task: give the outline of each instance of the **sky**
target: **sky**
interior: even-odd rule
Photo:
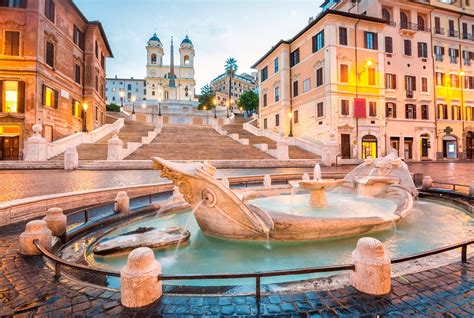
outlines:
[[[169,64],[169,50],[171,35],[175,39],[175,64],[179,45],[187,33],[195,46],[195,69],[196,91],[223,72],[226,58],[232,57],[236,59],[239,67],[238,72],[251,72],[251,66],[281,39],[289,39],[307,25],[309,17],[317,15],[320,11],[319,6],[323,0],[132,0],[74,0],[77,5],[89,20],[98,20],[102,23],[115,58],[107,60],[107,77],[144,78],[146,61],[146,43],[155,31],[163,44],[165,51],[164,63]]]

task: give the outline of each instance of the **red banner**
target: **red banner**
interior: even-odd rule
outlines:
[[[366,99],[362,98],[354,98],[354,118],[366,118]]]

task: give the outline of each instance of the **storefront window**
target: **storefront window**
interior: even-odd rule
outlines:
[[[4,84],[5,92],[5,106],[4,110],[5,112],[14,113],[18,113],[19,108],[18,105],[18,82],[16,81],[5,81],[5,86]]]
[[[377,158],[377,139],[375,136],[367,135],[362,138],[362,159],[365,159],[369,157],[373,158]]]
[[[81,103],[79,101],[75,100],[74,100],[72,102],[72,115],[76,117],[81,117]]]

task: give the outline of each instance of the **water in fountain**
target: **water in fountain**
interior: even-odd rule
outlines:
[[[183,233],[190,228],[189,227],[191,221],[194,216],[195,213],[200,206],[204,201],[205,200],[200,200],[192,210],[188,217],[184,226],[182,230],[182,234]],[[180,240],[176,246],[175,250],[173,254],[173,259],[175,259],[177,255],[177,253],[182,241]]]
[[[302,181],[310,181],[310,179],[309,174],[305,172],[302,177]]]
[[[271,249],[270,241],[269,232],[270,231],[266,232],[266,243],[265,247],[269,250]]]
[[[319,164],[316,164],[314,168],[314,174],[313,179],[317,181],[320,180],[321,180],[321,169]]]

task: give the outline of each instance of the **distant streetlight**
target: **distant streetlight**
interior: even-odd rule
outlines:
[[[162,116],[161,109],[161,97],[162,96],[158,97],[158,103],[159,109],[158,116],[162,117],[160,116]]]
[[[134,95],[133,94],[131,98],[132,104],[132,114],[135,114],[135,111],[134,104],[136,100],[136,96]]]
[[[121,101],[121,110],[123,111],[124,104],[124,100],[125,92],[122,90],[120,90],[119,94]]]
[[[84,120],[83,127],[83,131],[86,132],[87,132],[87,116],[88,104],[84,102],[83,101],[82,107],[84,115],[83,116]]]
[[[288,112],[288,116],[290,121],[290,128],[289,135],[287,136],[292,137],[293,137],[293,122],[292,120],[293,114],[291,111],[289,114]]]
[[[217,98],[215,98],[213,99],[214,109],[214,118],[217,118]]]

